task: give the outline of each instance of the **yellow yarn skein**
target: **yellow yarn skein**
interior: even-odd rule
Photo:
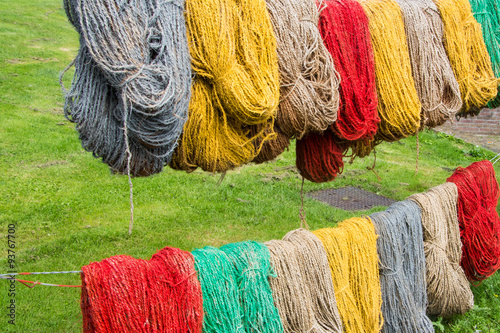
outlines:
[[[483,38],[480,24],[474,19],[469,1],[467,0],[434,0],[440,12],[444,27],[444,45],[453,70],[460,87],[463,103],[459,115],[463,116],[479,113],[480,109],[486,105],[488,101],[494,98],[498,92],[497,87],[499,82],[495,77],[493,72],[490,58]]]
[[[380,332],[383,322],[381,307],[382,302],[376,241],[377,238],[374,227],[369,217],[353,218],[340,222],[336,228],[328,228],[312,231],[321,241],[327,253],[334,285],[335,296],[345,332]]]
[[[185,14],[192,65],[195,75],[188,117],[181,140],[171,163],[172,167],[191,171],[198,166],[208,172],[223,172],[250,161],[260,152],[261,145],[266,141],[275,137],[273,126],[279,99],[279,77],[276,47],[276,41],[265,1],[261,0],[240,1],[236,0],[187,0]],[[250,131],[249,126],[260,125],[258,131]]]
[[[394,0],[359,0],[369,18],[369,27],[374,54],[378,100],[378,110],[380,121],[376,139],[386,141],[396,141],[414,134],[419,130],[421,106],[414,82],[402,15],[399,5]]]

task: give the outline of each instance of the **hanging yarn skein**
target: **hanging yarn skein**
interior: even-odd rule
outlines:
[[[288,241],[296,245],[297,249],[300,253],[302,265],[300,265],[302,274],[309,288],[312,302],[313,312],[319,326],[328,332],[342,332],[342,324],[338,310],[333,287],[333,283],[326,252],[321,242],[314,234],[307,230],[303,229],[297,229],[287,233],[283,238],[284,241]]]
[[[219,249],[225,252],[233,266],[239,293],[239,299],[243,314],[243,324],[245,332],[276,333],[283,332],[283,327],[281,323],[278,311],[273,302],[272,291],[269,284],[268,277],[275,277],[270,262],[270,252],[264,244],[251,241],[229,244],[223,246]]]
[[[466,168],[459,167],[447,181],[454,183],[458,189],[458,219],[460,227],[460,234],[463,246],[461,264],[469,280],[473,282],[483,280],[495,273],[500,267],[500,219],[496,209],[499,197],[499,186],[495,176],[495,171],[491,162],[486,160],[473,163]]]
[[[400,6],[403,16],[413,75],[417,92],[422,106],[422,124],[430,128],[438,126],[453,118],[460,109],[462,105],[459,86],[452,69],[443,44],[443,25],[436,5],[430,0],[396,0]]]
[[[319,20],[319,29],[324,43],[333,59],[336,70],[340,73],[341,80],[339,89],[340,95],[340,102],[337,119],[331,127],[338,137],[343,140],[355,141],[365,139],[372,139],[376,133],[378,124],[380,120],[378,116],[377,107],[378,102],[376,89],[374,56],[371,42],[367,16],[359,3],[354,0],[329,0],[324,3]]]
[[[267,128],[271,130],[279,100],[279,78],[276,48],[276,41],[264,0],[241,1],[229,0],[206,1],[202,0],[186,0],[186,22],[192,65],[195,74],[189,111],[189,118],[184,127],[183,135],[171,166],[189,171],[199,167],[208,172],[223,172],[251,161],[260,151],[260,146],[255,147],[255,141],[260,138],[260,143],[275,137],[275,133],[263,134]],[[270,126],[262,126],[258,133],[248,138],[249,132],[248,125],[265,125],[269,122]]]
[[[434,0],[439,10],[442,20],[444,28],[444,45],[453,70],[460,87],[463,104],[458,116],[476,115],[487,103],[497,95],[497,91],[498,81],[495,79],[490,60],[482,34],[480,24],[473,18],[471,7],[468,0]]]
[[[385,211],[370,215],[377,233],[377,247],[380,269],[380,280],[382,296],[382,310],[384,322],[381,332],[392,333],[434,332],[432,322],[426,315],[427,298],[425,260],[420,207],[414,201],[404,200],[393,204]]]
[[[322,132],[336,120],[339,101],[339,83],[340,79],[336,71],[330,54],[323,44],[318,28],[319,13],[315,0],[267,0],[266,2],[276,37],[281,83],[280,93],[281,97],[276,118],[277,125],[285,135],[299,139],[310,132]]]
[[[378,97],[378,114],[381,120],[377,131],[376,140],[372,145],[376,144],[380,140],[391,142],[396,141],[414,134],[418,131],[420,124],[420,118],[421,106],[414,83],[401,11],[397,3],[392,0],[359,0],[369,18],[369,26],[375,61],[376,81]]]
[[[216,248],[208,246],[202,249],[197,249],[192,252],[195,262],[195,266],[201,286],[203,298],[203,307],[205,315],[203,321],[203,333],[244,333],[245,331],[243,324],[243,310],[239,301],[239,291],[234,268],[229,258],[226,253]]]
[[[290,144],[290,140],[288,136],[283,133],[276,123],[274,123],[274,132],[277,136],[273,139],[264,140],[258,137],[255,141],[255,146],[257,150],[260,146],[261,148],[260,150],[252,161],[258,164],[273,160],[283,153],[288,148]],[[250,137],[256,136],[260,131],[262,125],[255,125],[250,127]],[[266,124],[267,128],[264,130],[263,134],[267,137],[273,134],[272,123]]]
[[[495,0],[469,0],[473,13],[474,17],[480,25],[482,29],[484,41],[489,55],[493,71],[496,78],[500,78],[500,34],[497,32],[500,31],[500,16],[498,10],[499,3]],[[487,106],[490,108],[496,108],[500,106],[500,84],[498,87],[499,91],[496,97],[488,102]]]
[[[369,217],[363,218],[352,218],[339,223],[337,227],[317,230],[313,232],[322,242],[327,254],[333,281],[336,299],[344,330],[345,333],[364,332],[379,332],[383,324],[383,319],[381,309],[382,300],[376,244],[376,236],[374,227]]]
[[[457,219],[457,202],[458,194],[456,185],[452,183],[446,183],[430,189],[426,192],[412,195],[408,198],[414,201],[421,207],[425,258],[426,262],[426,272],[428,303],[427,314],[446,317],[456,314],[462,314],[471,309],[474,303],[473,295],[463,269],[459,265],[462,254],[462,245],[460,241],[460,232]]]
[[[123,255],[111,257],[82,267],[82,283],[81,306],[83,318],[83,332],[87,333],[112,332],[163,332],[178,333],[193,332],[201,333],[203,320],[202,291],[196,275],[193,256],[189,253],[179,249],[167,247],[159,251],[149,260],[136,259]]]
[[[125,3],[109,0],[84,1],[64,0],[64,5],[69,19],[80,35],[80,50],[75,60],[75,74],[70,91],[65,91],[65,116],[76,125],[83,147],[107,163],[113,172],[129,173],[133,176],[147,176],[161,171],[164,164],[169,162],[187,116],[191,81],[190,62],[184,17],[184,2],[179,0],[163,2],[136,0]]]

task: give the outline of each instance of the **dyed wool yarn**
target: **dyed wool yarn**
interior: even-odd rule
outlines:
[[[354,0],[328,0],[324,4],[319,21],[319,29],[326,47],[334,60],[334,64],[341,77],[340,88],[340,102],[337,119],[332,128],[340,139],[352,141],[366,139],[373,139],[380,121],[377,110],[377,96],[375,78],[375,65],[368,24],[368,19],[361,5]]]
[[[396,141],[416,133],[420,125],[420,118],[421,106],[412,76],[412,71],[401,11],[397,3],[392,0],[359,0],[369,18],[369,26],[375,61],[376,82],[378,97],[378,114],[381,120],[376,136],[377,140]]]
[[[274,138],[274,135],[264,135],[265,125],[253,136],[248,138],[248,126],[266,124],[275,117],[279,99],[279,76],[276,49],[276,41],[264,0],[239,1],[235,0],[219,0],[215,1],[195,0],[186,0],[186,22],[192,65],[195,75],[189,111],[189,118],[185,125],[179,148],[176,152],[172,166],[189,170],[198,167],[211,172],[223,172],[250,161],[259,153],[261,147],[254,147],[256,139],[263,141]]]
[[[205,315],[203,321],[203,333],[244,333],[245,329],[243,325],[243,310],[240,305],[239,300],[239,291],[234,268],[229,258],[226,253],[213,247],[207,247],[192,251],[195,261],[195,266],[201,286],[203,298],[203,307]]]
[[[437,8],[432,0],[396,0],[400,6],[403,16],[413,75],[417,92],[422,106],[422,123],[426,126],[432,128],[440,125],[453,118],[460,109],[462,105],[459,86],[447,57],[443,44],[443,25]]]
[[[283,332],[283,328],[280,319],[278,311],[273,302],[272,291],[269,284],[268,277],[275,277],[275,276],[270,264],[270,252],[264,244],[251,241],[244,242],[229,244],[220,248],[220,250],[225,252],[233,266],[238,287],[240,304],[243,312],[243,324],[245,332],[276,333]]]
[[[339,101],[339,77],[336,71],[331,57],[321,40],[321,36],[318,30],[319,13],[315,0],[266,0],[267,6],[271,19],[276,37],[281,81],[280,93],[281,97],[276,119],[277,124],[285,135],[299,139],[310,132],[322,132],[336,120]]]
[[[327,254],[333,281],[338,308],[343,325],[344,332],[378,332],[382,329],[383,320],[381,309],[382,300],[376,244],[376,236],[374,227],[370,219],[366,218],[352,218],[339,223],[337,227],[317,230],[313,232],[322,242]]]
[[[124,3],[113,0],[82,1],[63,0],[68,17],[80,35],[80,50],[75,60],[75,73],[71,89],[65,92],[65,116],[76,125],[83,147],[107,163],[113,172],[129,173],[133,176],[147,176],[161,171],[164,164],[169,162],[177,141],[187,117],[191,81],[190,62],[184,17],[184,2],[179,0],[162,3],[142,0],[135,0]]]
[[[335,135],[331,130],[327,130],[321,134],[315,133],[311,133],[302,139],[296,141],[296,165],[301,175],[309,181],[318,183],[331,181],[336,178],[338,174],[342,173],[344,165],[343,160],[343,154],[345,149],[337,144]]]
[[[498,83],[494,76],[489,56],[482,36],[480,24],[474,19],[468,0],[434,0],[440,12],[444,28],[444,45],[453,70],[456,78],[459,83],[463,104],[459,114],[461,116],[473,115],[479,113],[480,109],[496,96]]]
[[[497,33],[500,29],[500,16],[498,10],[500,3],[498,0],[469,0],[474,16],[474,17],[481,26],[484,40],[491,62],[492,68],[496,78],[500,78],[500,34]],[[500,91],[496,97],[488,102],[487,106],[491,108],[496,108],[500,106]]]
[[[404,200],[393,204],[385,211],[370,215],[377,233],[377,247],[380,269],[380,280],[382,296],[382,311],[384,319],[384,324],[381,332],[387,333],[422,332],[434,332],[432,322],[426,315],[427,298],[425,260],[420,207],[414,201]]]
[[[307,283],[310,293],[314,315],[319,326],[328,332],[342,332],[342,324],[338,310],[327,255],[322,243],[314,234],[307,230],[303,229],[297,229],[287,233],[283,238],[284,241],[288,241],[296,245],[297,249],[300,253],[302,266],[300,265],[302,275]]]
[[[286,136],[276,124],[266,124],[267,127],[264,132],[264,136],[267,137],[273,134],[273,128],[276,135],[274,139],[263,140],[259,138],[255,141],[256,150],[261,147],[258,153],[252,161],[258,164],[273,160],[283,153],[288,148],[290,144],[290,140],[288,136]],[[250,128],[250,137],[255,136],[260,130],[260,125],[255,125]]]
[[[173,333],[202,332],[203,312],[201,287],[196,275],[193,256],[188,252],[168,247],[159,251],[149,260],[136,259],[123,255],[111,257],[82,267],[82,283],[81,306],[83,318],[83,332],[169,332]]]
[[[426,272],[428,303],[427,314],[446,317],[455,314],[462,314],[469,310],[473,307],[473,295],[463,269],[459,265],[462,252],[462,245],[460,241],[460,233],[457,218],[457,200],[458,196],[457,187],[452,183],[446,183],[430,189],[424,193],[415,194],[409,197],[421,207],[425,258],[426,262]]]
[[[447,181],[455,183],[458,189],[458,219],[460,227],[460,234],[463,246],[461,265],[470,281],[482,281],[496,272],[500,267],[500,220],[496,208],[499,196],[499,186],[495,176],[495,171],[490,161],[475,162],[466,168],[459,167]]]
[[[301,267],[302,263],[301,255],[297,246],[291,242],[276,240],[272,240],[265,243],[269,250],[271,255],[271,263],[277,276],[274,278],[270,278],[270,285],[273,292],[273,296],[275,304],[278,309],[285,333],[306,332],[316,333],[323,332],[329,332],[320,326],[315,317],[309,286],[309,281],[305,280]]]

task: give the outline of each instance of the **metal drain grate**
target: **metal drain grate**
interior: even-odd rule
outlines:
[[[355,187],[350,186],[348,187],[334,189],[330,189],[312,192],[307,194],[310,197],[328,204],[334,207],[340,208],[344,210],[367,210],[376,206],[388,206],[396,201],[395,200],[366,191]]]

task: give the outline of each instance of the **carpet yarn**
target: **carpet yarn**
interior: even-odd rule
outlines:
[[[255,145],[257,150],[260,146],[260,150],[252,161],[253,162],[258,164],[274,160],[286,150],[287,150],[290,144],[290,138],[282,132],[275,122],[274,124],[269,123],[264,131],[264,137],[268,137],[268,136],[273,134],[273,129],[271,126],[274,126],[274,133],[276,134],[274,139],[270,139],[264,140],[260,138],[256,138]],[[262,125],[255,125],[250,127],[250,137],[255,136],[260,130]]]
[[[336,71],[330,54],[323,44],[318,28],[319,12],[315,0],[267,0],[266,2],[276,38],[281,82],[280,92],[281,98],[277,112],[276,121],[282,132],[289,137],[300,139],[309,132],[322,132],[336,120],[339,101],[339,77]]]
[[[371,42],[367,16],[359,3],[354,0],[327,0],[321,12],[319,22],[319,28],[324,44],[332,56],[336,70],[339,72],[341,80],[339,89],[340,97],[340,102],[337,119],[331,127],[340,139],[352,141],[361,140],[367,138],[372,140],[376,133],[378,124],[380,120],[378,116],[377,107],[378,102],[376,89],[374,56]]]
[[[425,260],[420,207],[414,201],[406,200],[392,204],[386,211],[374,213],[370,217],[375,227],[377,238],[377,248],[380,270],[380,280],[382,296],[382,310],[384,322],[381,332],[392,333],[434,332],[432,322],[426,315],[427,298]]]
[[[472,10],[468,0],[434,0],[439,10],[442,20],[444,28],[444,45],[453,70],[456,78],[459,83],[463,104],[458,116],[465,116],[478,114],[481,108],[497,95],[497,90],[498,82],[495,78],[491,65],[491,63],[481,31],[481,27],[472,14]]]
[[[469,0],[473,13],[474,17],[481,26],[484,40],[490,59],[493,71],[496,78],[500,78],[500,34],[498,33],[500,30],[500,14],[498,11],[500,6],[500,2],[497,0]],[[496,108],[500,106],[500,90],[496,97],[488,102],[487,106],[490,108]],[[500,89],[500,85],[499,87],[496,89]]]
[[[189,118],[184,127],[183,135],[175,154],[171,166],[189,171],[197,167],[210,172],[224,172],[252,160],[260,152],[260,147],[255,148],[255,142],[259,137],[262,141],[275,138],[274,134],[264,135],[265,126],[255,135],[249,138],[248,126],[266,124],[274,121],[279,100],[279,77],[275,38],[270,18],[264,0],[239,1],[235,0],[218,0],[214,1],[194,0],[187,0],[185,13],[192,68],[195,73],[189,110]]]
[[[333,281],[338,308],[342,321],[344,332],[379,332],[383,324],[383,319],[381,309],[382,302],[378,260],[377,254],[375,229],[369,217],[362,218],[352,218],[339,223],[337,227],[317,230],[313,232],[322,242],[327,254]]]
[[[438,9],[432,0],[396,0],[400,6],[403,16],[413,75],[417,92],[422,106],[422,123],[427,127],[432,128],[443,124],[448,120],[452,120],[462,105],[459,85],[455,77],[443,45],[443,24]]]
[[[216,248],[208,246],[202,249],[197,249],[192,252],[195,262],[195,266],[201,286],[203,298],[203,307],[204,311],[203,328],[203,333],[244,333],[245,329],[243,323],[243,310],[239,301],[239,294],[238,285],[234,268],[229,258],[226,253]]]
[[[318,183],[331,181],[335,179],[337,175],[342,173],[344,165],[343,160],[343,154],[346,149],[338,144],[335,134],[331,130],[327,130],[321,134],[315,133],[309,134],[301,140],[296,140],[296,165],[299,172],[306,180]]]
[[[414,201],[421,207],[425,258],[426,258],[426,272],[428,303],[427,314],[446,317],[455,314],[462,314],[469,310],[473,307],[473,295],[463,269],[459,266],[462,253],[462,245],[460,241],[460,232],[457,217],[457,201],[458,197],[457,186],[452,183],[446,183],[430,189],[426,192],[412,195],[408,198]]]
[[[329,267],[327,255],[322,243],[312,232],[304,229],[297,229],[287,233],[283,238],[284,241],[288,241],[296,245],[297,249],[300,253],[302,266],[300,265],[302,275],[307,283],[309,289],[312,302],[313,313],[319,326],[328,332],[342,332],[342,323],[338,311],[337,304],[333,287],[333,282]]]
[[[458,220],[460,228],[460,234],[463,246],[461,264],[469,280],[473,282],[483,280],[495,273],[500,267],[500,220],[496,209],[499,197],[499,186],[495,176],[495,171],[490,161],[485,160],[476,162],[465,168],[459,167],[447,181],[454,183],[458,189]]]
[[[196,275],[193,256],[189,252],[167,247],[154,254],[150,260],[136,259],[124,255],[114,256],[82,267],[82,283],[81,306],[83,317],[83,332],[170,332],[175,333],[196,332],[201,333],[203,320],[202,291]]]
[[[376,141],[372,142],[372,146],[381,140],[391,142],[407,137],[416,133],[420,126],[420,118],[421,106],[412,75],[412,69],[406,40],[403,20],[400,8],[394,0],[359,0],[368,17],[370,34],[374,53],[375,63],[376,82],[378,97],[378,114],[381,120],[376,137]]]
[[[191,82],[190,61],[184,16],[184,1],[178,0],[165,2],[138,0],[124,2],[111,0],[81,1],[64,0],[64,6],[70,21],[80,35],[80,49],[75,61],[75,73],[70,90],[65,92],[65,116],[75,124],[83,147],[108,165],[113,172],[129,174],[133,176],[147,176],[161,171],[164,164],[169,162],[187,116]]]
[[[270,252],[264,244],[252,241],[243,242],[228,244],[221,247],[220,250],[225,252],[233,267],[235,274],[239,295],[239,300],[243,313],[243,324],[245,332],[274,333],[284,332],[281,322],[278,311],[273,302],[272,291],[269,284],[268,277],[275,277],[270,262]]]

